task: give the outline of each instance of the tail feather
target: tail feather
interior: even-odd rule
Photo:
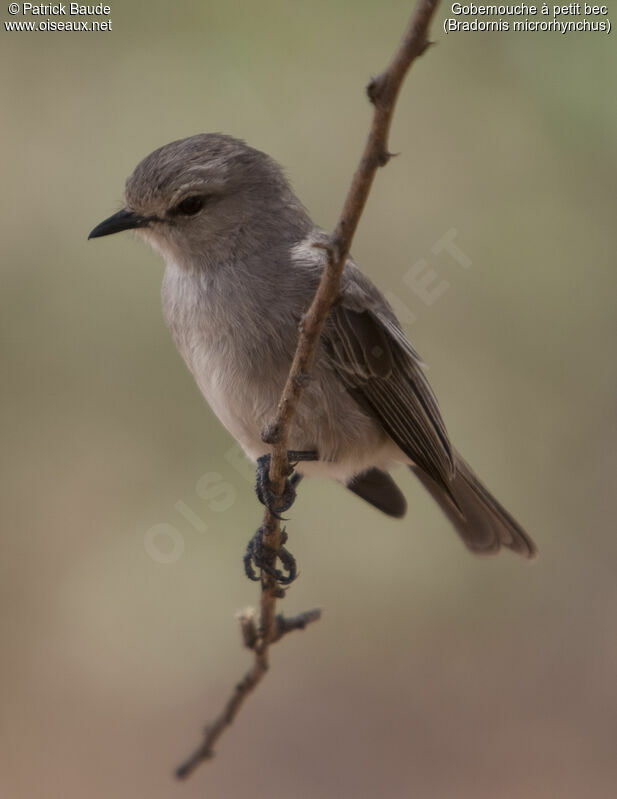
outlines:
[[[468,548],[476,554],[495,554],[503,546],[527,558],[533,558],[537,552],[534,542],[516,521],[503,507],[482,483],[462,457],[455,453],[456,472],[450,484],[451,496],[434,480],[415,466],[410,468],[437,502]]]

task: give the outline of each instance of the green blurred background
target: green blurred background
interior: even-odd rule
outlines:
[[[167,2],[113,3],[109,33],[2,33],[2,324],[3,513],[0,625],[2,640],[0,794],[7,797],[280,797],[567,798],[613,796],[617,773],[617,542],[615,534],[616,397],[615,186],[617,159],[616,55],[614,44],[606,34],[444,34],[433,25],[437,45],[412,68],[397,110],[390,147],[401,155],[380,173],[352,250],[361,267],[397,302],[406,330],[427,362],[452,438],[500,498],[539,542],[541,559],[532,566],[508,554],[486,561],[471,557],[411,475],[400,474],[411,508],[404,523],[388,520],[334,484],[304,483],[288,529],[302,573],[283,604],[287,613],[323,606],[323,621],[274,649],[272,671],[219,746],[216,759],[184,786],[172,782],[171,769],[190,749],[250,660],[241,648],[234,612],[259,598],[242,573],[242,550],[261,517],[247,471],[175,352],[160,314],[161,261],[130,234],[87,243],[89,229],[120,206],[125,178],[140,159],[160,144],[201,131],[227,131],[276,156],[318,224],[333,227],[371,119],[362,87],[389,59],[411,8],[404,2]],[[427,305],[409,283],[409,273],[424,258],[442,295]],[[434,245],[451,230],[472,266],[465,268]]]

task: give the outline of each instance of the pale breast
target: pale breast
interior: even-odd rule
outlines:
[[[277,316],[279,327],[275,328],[270,308],[256,307],[252,296],[238,285],[230,295],[229,282],[223,286],[204,273],[189,273],[174,265],[167,265],[162,290],[164,316],[175,343],[208,403],[221,422],[240,444],[248,456],[254,459],[268,450],[261,440],[261,431],[274,415],[287,377],[297,336],[297,323],[291,317],[286,321]],[[305,391],[293,421],[289,439],[290,449],[317,450],[322,460],[338,465],[331,475],[341,479],[344,475],[357,473],[360,463],[364,469],[384,447],[387,438],[378,424],[355,402],[326,362],[318,358],[310,384]],[[306,472],[320,471],[311,466],[307,466]],[[390,451],[383,458],[391,458]]]
[[[276,406],[283,386],[286,372],[286,366],[272,357],[272,349],[264,338],[264,333],[250,316],[250,305],[237,296],[233,298],[233,305],[216,282],[201,274],[189,273],[174,265],[167,265],[163,281],[162,296],[164,317],[177,347],[205,398],[218,418],[251,457],[255,458],[266,451],[260,437],[261,428],[269,421]]]

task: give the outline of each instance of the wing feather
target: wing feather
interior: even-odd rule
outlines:
[[[324,333],[324,345],[331,364],[353,396],[376,417],[393,440],[409,458],[448,491],[454,468],[452,449],[433,393],[423,373],[420,359],[394,320],[386,313],[357,308],[357,300],[350,308],[344,294],[342,300],[332,311]]]

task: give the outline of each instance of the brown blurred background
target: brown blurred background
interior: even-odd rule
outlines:
[[[318,224],[332,228],[365,137],[370,111],[362,87],[387,62],[410,11],[408,2],[167,2],[112,4],[112,33],[1,33],[2,114],[2,410],[1,741],[0,794],[10,798],[279,797],[283,799],[388,797],[536,799],[613,796],[617,777],[617,540],[615,534],[616,397],[615,186],[617,160],[616,51],[609,37],[599,33],[451,34],[432,28],[438,45],[415,65],[403,91],[390,144],[400,156],[379,175],[353,249],[359,264],[399,305],[405,328],[428,364],[452,438],[500,498],[537,538],[542,558],[532,566],[508,554],[485,561],[469,556],[421,487],[401,472],[411,511],[403,523],[388,520],[334,484],[305,483],[288,528],[302,574],[283,604],[290,614],[319,604],[323,621],[274,649],[271,673],[218,748],[216,759],[183,786],[170,776],[250,660],[241,647],[233,612],[257,601],[257,589],[242,576],[241,554],[261,515],[246,470],[176,354],[160,315],[161,261],[129,235],[87,243],[89,229],[120,206],[124,180],[140,159],[162,143],[201,131],[226,131],[277,157]],[[435,301],[427,305],[409,282],[415,268],[434,269]],[[448,233],[472,263],[465,268],[436,244]]]

